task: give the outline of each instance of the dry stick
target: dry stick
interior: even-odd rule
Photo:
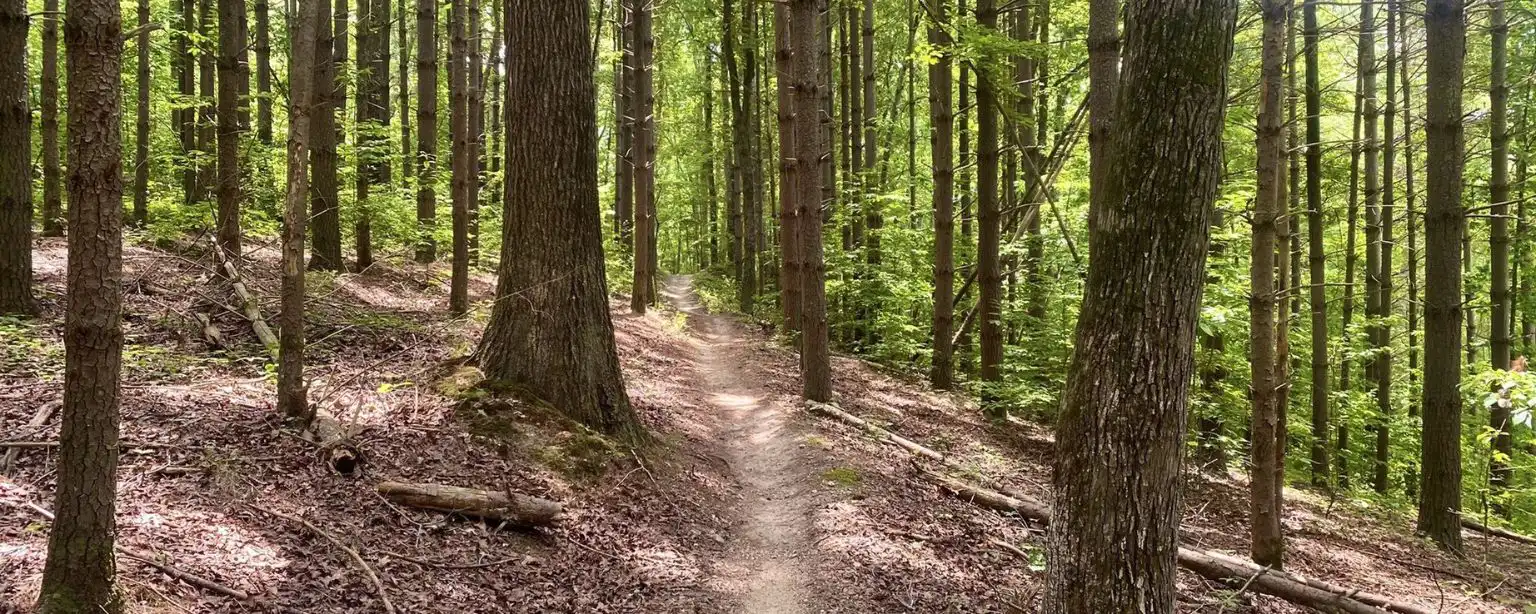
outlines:
[[[247,507],[280,518],[300,524],[314,533],[321,536],[346,552],[361,569],[373,585],[379,597],[386,612],[390,614],[396,614],[396,610],[387,596],[383,585],[378,576],[373,569],[361,556],[355,549],[351,548],[334,536],[311,523],[301,518],[273,510],[267,509],[254,504],[246,503]]]
[[[1217,553],[1179,547],[1177,558],[1180,565],[1205,577],[1220,582],[1231,582],[1252,576],[1249,583],[1254,591],[1272,595],[1300,605],[1355,614],[1381,614],[1384,610],[1401,614],[1432,614],[1431,610],[1408,604],[1395,603],[1388,598],[1278,571],[1268,571],[1250,562]],[[946,489],[990,509],[1012,512],[1038,523],[1048,525],[1050,521],[1050,508],[1042,503],[1016,493],[1002,493],[927,471],[920,471],[926,476],[937,478]],[[868,431],[919,456],[940,461],[950,467],[968,470],[957,461],[930,449],[895,435],[830,405],[807,401],[808,407]]]
[[[62,405],[62,401],[51,401],[38,407],[34,415],[27,424],[28,429],[37,429],[42,427],[46,424]],[[19,453],[19,447],[9,447],[4,456],[3,462],[0,462],[0,474],[10,475],[16,458]]]
[[[1525,544],[1536,545],[1536,538],[1524,535],[1499,528],[1485,525],[1464,517],[1462,521],[1463,528],[1488,535],[1502,538]]]

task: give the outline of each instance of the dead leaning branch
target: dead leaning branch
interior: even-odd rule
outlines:
[[[214,241],[212,250],[220,262],[220,269],[230,282],[244,317],[250,322],[253,330],[265,348],[270,358],[275,361],[278,359],[279,343],[277,336],[261,315],[258,300],[243,281],[235,265],[227,256],[221,247]]]
[[[1402,614],[1434,614],[1433,610],[1393,601],[1386,597],[1270,569],[1224,554],[1181,547],[1178,553],[1179,565],[1208,579],[1235,589],[1246,585],[1250,591],[1271,595],[1299,605],[1324,611],[1348,614],[1382,614],[1387,611]],[[1014,493],[1004,493],[919,468],[921,474],[938,483],[944,490],[988,509],[1016,514],[1044,526],[1050,523],[1050,508],[1043,503]],[[884,442],[893,444],[921,457],[938,460],[952,467],[960,463],[933,450],[893,434],[830,405],[810,402],[808,408],[869,432]]]

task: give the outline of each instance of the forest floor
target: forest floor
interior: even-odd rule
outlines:
[[[206,250],[184,245],[169,250],[134,246],[125,249],[124,447],[119,475],[118,542],[261,600],[240,602],[181,582],[137,560],[119,557],[121,585],[135,613],[298,611],[308,613],[383,612],[386,597],[397,612],[762,613],[1033,612],[1043,577],[1042,529],[944,494],[917,473],[908,453],[801,410],[796,356],[749,322],[701,309],[684,277],[668,279],[665,294],[671,306],[635,317],[618,297],[611,303],[627,388],[655,443],[638,450],[586,433],[533,406],[482,399],[472,388],[475,372],[462,364],[484,327],[484,310],[458,320],[446,317],[447,269],[392,260],[360,274],[310,276],[311,400],[355,428],[366,461],[354,476],[337,475],[314,446],[280,427],[264,352],[216,282]],[[1469,533],[1466,558],[1446,556],[1412,535],[1412,519],[1384,508],[1288,489],[1289,570],[1451,613],[1521,613],[1536,600],[1536,549]],[[846,410],[940,451],[1016,490],[1048,501],[1053,442],[1046,427],[1028,424],[990,425],[966,399],[932,391],[915,378],[840,356],[834,362],[837,402]],[[0,439],[46,442],[57,438],[57,417],[39,429],[25,426],[38,409],[61,398],[65,243],[45,238],[34,254],[45,313],[35,320],[0,319]],[[46,548],[47,521],[31,507],[51,505],[56,460],[51,448],[24,449],[9,476],[0,476],[0,612],[27,611],[36,595]],[[559,527],[522,531],[396,506],[374,493],[380,480],[427,482],[525,493],[561,501],[570,515]],[[1240,554],[1246,549],[1246,484],[1239,475],[1192,475],[1187,480],[1185,539],[1192,546]],[[1207,614],[1300,612],[1281,601],[1231,590],[1185,572],[1179,577],[1182,612]],[[274,245],[250,244],[244,271],[272,320],[279,272]],[[302,519],[358,553],[383,586],[383,596],[346,551],[293,519]],[[196,314],[210,314],[225,347],[205,341]],[[473,299],[487,300],[495,280],[482,274],[472,284]]]

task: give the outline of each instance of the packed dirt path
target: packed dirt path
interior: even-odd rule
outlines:
[[[804,558],[815,556],[806,536],[812,524],[810,507],[802,495],[811,479],[799,458],[800,447],[791,431],[789,408],[777,401],[749,373],[742,354],[747,344],[760,342],[729,316],[711,314],[699,304],[688,275],[667,278],[663,294],[675,308],[686,314],[698,357],[696,379],[718,415],[716,439],[743,489],[735,528],[727,546],[728,557],[712,566],[710,585],[739,601],[739,612],[750,614],[797,614],[810,611],[809,581],[802,572],[816,567]]]

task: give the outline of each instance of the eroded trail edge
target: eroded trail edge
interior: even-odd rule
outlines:
[[[679,310],[687,314],[697,354],[697,377],[717,414],[716,438],[742,488],[736,527],[728,545],[728,557],[712,566],[710,584],[717,590],[735,597],[740,605],[738,611],[753,614],[795,614],[810,611],[810,583],[804,571],[816,567],[805,559],[813,553],[809,545],[811,518],[809,505],[801,495],[810,481],[800,461],[798,443],[790,428],[790,408],[772,395],[752,373],[748,363],[750,351],[759,342],[737,322],[727,317],[708,313],[698,302],[689,276],[678,276],[667,279],[663,295]]]

